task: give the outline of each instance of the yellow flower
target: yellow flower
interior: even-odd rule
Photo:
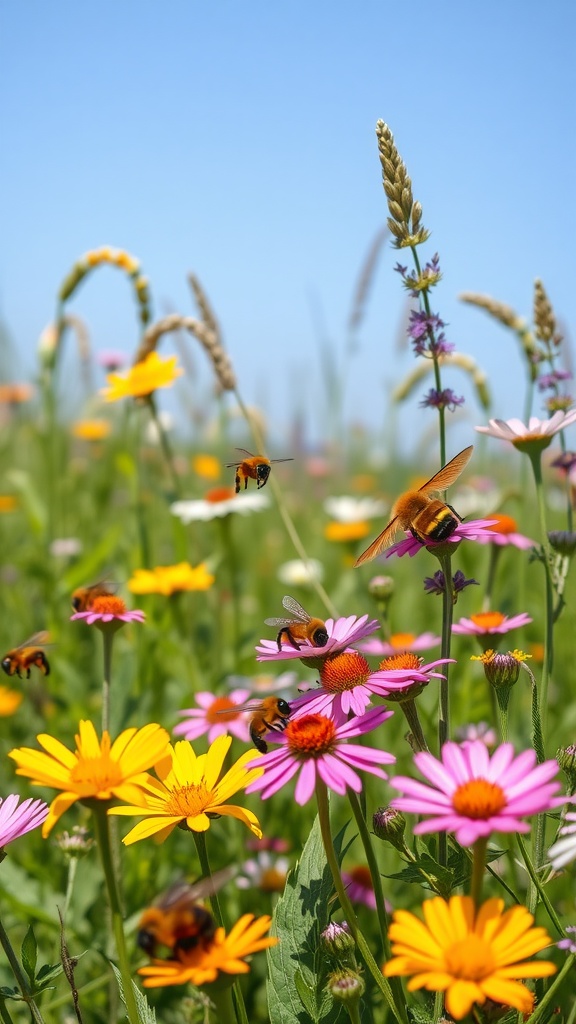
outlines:
[[[12,512],[16,510],[18,506],[18,500],[16,496],[12,495],[0,495],[0,513],[8,513]]]
[[[102,390],[102,394],[106,401],[116,401],[126,397],[144,397],[149,395],[158,388],[168,387],[172,385],[176,378],[182,375],[184,371],[176,366],[176,356],[165,358],[161,358],[156,351],[152,351],[146,358],[132,366],[126,373],[122,374],[113,373],[107,376],[108,388]]]
[[[215,456],[208,454],[198,454],[192,458],[192,468],[195,473],[202,478],[208,480],[217,480],[220,476],[222,467],[220,462]]]
[[[122,841],[127,845],[153,835],[163,842],[176,825],[185,825],[190,831],[205,832],[210,826],[210,818],[214,815],[229,815],[242,821],[260,839],[262,835],[258,820],[252,812],[237,805],[227,803],[228,799],[262,774],[262,768],[247,769],[246,764],[254,759],[254,751],[246,751],[218,782],[224,761],[232,741],[231,736],[219,736],[210,746],[206,754],[197,756],[188,741],[177,742],[174,747],[168,746],[165,757],[154,765],[158,780],[150,776],[141,782],[131,805],[110,808],[109,814],[143,815],[146,819],[135,826]]]
[[[136,569],[128,584],[131,592],[137,594],[160,594],[168,596],[181,591],[206,591],[213,585],[215,578],[207,569],[205,564],[201,563],[194,568],[186,561],[173,566],[158,566],[152,570]]]
[[[21,692],[15,691],[3,686],[0,686],[0,717],[7,717],[13,714],[21,704],[24,695]]]
[[[72,432],[73,436],[81,440],[94,441],[99,441],[108,437],[111,432],[111,425],[109,421],[102,419],[86,419],[75,422],[72,427]]]
[[[364,539],[370,532],[370,524],[366,521],[347,522],[333,521],[327,524],[325,528],[325,536],[327,540],[335,542],[349,542]]]
[[[137,786],[147,778],[146,770],[152,766],[165,754],[169,739],[168,732],[157,724],[150,724],[140,729],[126,728],[112,744],[108,731],[104,731],[100,743],[93,725],[90,721],[81,721],[76,739],[76,750],[72,753],[59,741],[47,734],[38,735],[37,739],[46,753],[30,748],[17,748],[8,753],[18,766],[16,773],[31,779],[34,784],[47,786],[63,791],[52,802],[49,814],[43,826],[43,837],[47,836],[58,819],[74,802],[92,798],[108,801],[114,797],[125,800],[133,800],[139,793]]]
[[[425,923],[409,912],[403,910],[395,911],[389,932],[394,957],[383,966],[385,976],[414,975],[407,985],[409,991],[424,988],[430,991],[445,992],[446,1010],[457,1020],[464,1019],[475,1003],[482,1004],[489,999],[527,1014],[531,1012],[534,1000],[533,994],[515,979],[550,976],[557,969],[550,961],[528,961],[524,960],[552,943],[544,927],[532,927],[534,919],[525,907],[517,906],[503,913],[504,901],[493,897],[476,909],[473,899],[468,896],[454,896],[447,902],[439,896],[423,903]]]
[[[263,937],[270,926],[271,918],[267,915],[257,918],[250,913],[242,916],[227,935],[222,927],[217,929],[213,938],[209,944],[200,944],[189,950],[180,951],[178,960],[157,960],[151,965],[141,968],[138,973],[145,977],[144,987],[157,987],[190,983],[196,986],[216,980],[219,971],[230,974],[248,973],[250,967],[243,958],[253,953],[276,944],[279,940],[275,937]]]

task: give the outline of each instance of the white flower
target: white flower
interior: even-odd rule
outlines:
[[[221,488],[217,490],[221,496],[217,497],[215,491],[205,499],[179,501],[172,504],[170,508],[172,514],[178,517],[185,524],[195,521],[207,521],[217,518],[221,518],[234,513],[246,515],[256,511],[262,511],[270,506],[270,498],[258,493],[250,493],[235,495],[231,489]]]
[[[291,560],[280,565],[277,571],[278,580],[287,585],[299,585],[304,586],[316,582],[321,582],[324,576],[324,569],[322,563],[315,559],[311,558],[305,562],[299,559]]]
[[[576,408],[568,412],[556,411],[549,420],[541,420],[536,417],[530,417],[528,427],[521,420],[514,418],[507,420],[491,419],[487,427],[474,427],[477,431],[499,439],[509,441],[516,446],[525,442],[537,441],[541,442],[545,440],[549,443],[554,435],[576,421]]]
[[[572,824],[567,824],[560,828],[559,834],[562,838],[553,844],[548,853],[552,867],[556,870],[564,866],[576,858],[576,813],[568,812],[565,816],[565,820]]]
[[[369,497],[358,498],[349,496],[342,496],[338,497],[328,497],[324,502],[324,509],[335,521],[346,523],[358,522],[374,518],[383,517],[386,513],[388,507],[386,503],[381,500]]]

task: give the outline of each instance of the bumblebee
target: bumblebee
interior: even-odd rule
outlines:
[[[240,493],[242,480],[244,480],[244,490],[248,485],[248,480],[252,479],[256,480],[258,489],[264,487],[268,480],[271,470],[272,463],[277,463],[289,461],[293,461],[293,458],[275,459],[270,460],[260,455],[255,456],[243,448],[236,448],[236,450],[242,453],[245,457],[230,464],[226,464],[226,468],[235,468],[236,472],[235,479],[235,488],[236,494]]]
[[[46,676],[50,674],[50,666],[43,648],[49,641],[49,635],[45,630],[36,633],[17,647],[7,652],[1,662],[2,668],[8,676],[18,675],[19,679],[25,674],[25,678],[30,678],[30,670],[33,665],[39,668],[42,673]]]
[[[232,867],[215,873],[211,878],[203,879],[193,884],[180,881],[173,884],[155,900],[153,904],[144,910],[139,921],[137,936],[137,945],[151,958],[157,957],[159,948],[164,947],[170,951],[169,959],[173,959],[199,945],[209,945],[216,931],[216,924],[209,910],[198,901],[212,895],[226,883],[236,872],[236,868]]]
[[[89,586],[77,588],[73,591],[71,599],[72,606],[76,612],[82,612],[89,611],[92,607],[94,600],[98,597],[114,595],[116,587],[107,576],[105,578]]]
[[[287,611],[291,612],[294,618],[270,618],[265,620],[265,625],[281,627],[276,637],[278,649],[280,652],[283,638],[296,650],[300,650],[300,641],[316,647],[324,647],[327,643],[329,638],[324,621],[318,618],[312,618],[295,599],[286,595],[282,600],[282,604]]]
[[[262,753],[266,753],[268,749],[267,744],[263,738],[266,733],[270,731],[283,732],[287,725],[291,714],[291,708],[288,702],[281,698],[270,696],[259,702],[252,701],[234,708],[236,712],[251,712],[251,717],[249,727],[250,737],[257,750]],[[226,711],[216,712],[220,714],[230,714],[230,708]]]
[[[444,541],[449,538],[462,520],[456,511],[449,505],[429,495],[446,489],[456,481],[469,461],[474,447],[469,446],[457,455],[429,480],[418,489],[406,491],[396,500],[392,508],[392,518],[385,528],[366,550],[357,559],[355,567],[371,560],[377,556],[390,545],[398,529],[409,530],[415,538],[423,543]]]

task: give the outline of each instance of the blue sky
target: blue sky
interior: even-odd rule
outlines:
[[[421,252],[426,259],[439,250],[444,278],[432,301],[448,324],[447,338],[480,361],[491,377],[495,416],[522,415],[525,376],[513,338],[456,299],[464,289],[490,293],[530,315],[534,277],[542,277],[559,317],[569,329],[573,289],[575,30],[574,3],[489,0],[481,3],[293,2],[100,1],[11,3],[0,13],[3,147],[3,242],[0,269],[0,314],[29,373],[40,330],[52,318],[57,287],[78,255],[103,243],[126,248],[139,258],[150,279],[156,316],[170,310],[193,312],[185,274],[198,273],[219,316],[245,401],[264,404],[273,433],[282,435],[296,406],[316,439],[326,431],[324,377],[327,358],[342,372],[347,319],[362,260],[386,216],[374,130],[378,117],[390,124],[433,237]],[[380,261],[357,350],[345,370],[345,418],[377,428],[390,421],[390,388],[413,366],[410,354],[397,351],[404,293],[392,268],[399,255],[388,245]],[[131,297],[122,274],[106,269],[90,278],[70,307],[88,322],[95,347],[136,350],[137,328]],[[414,401],[399,420],[408,446],[435,424],[433,412],[422,413],[413,424]],[[464,377],[446,380],[468,398],[465,432],[484,420]]]

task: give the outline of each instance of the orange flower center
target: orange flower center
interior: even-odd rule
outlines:
[[[390,636],[389,642],[392,647],[400,651],[402,650],[406,650],[411,646],[415,639],[415,635],[411,633],[398,633]]]
[[[92,602],[89,611],[104,614],[120,615],[125,613],[127,609],[124,601],[120,598],[114,595],[101,595],[94,598]]]
[[[206,721],[212,723],[234,721],[239,717],[239,712],[232,710],[238,706],[228,697],[217,697],[206,711]]]
[[[292,752],[303,757],[317,757],[333,751],[336,738],[336,726],[332,720],[320,714],[311,714],[301,718],[292,720],[288,725],[285,732],[289,747]]]
[[[269,868],[263,872],[260,882],[260,887],[263,892],[282,892],[284,888],[286,880],[286,874],[277,870],[276,868]]]
[[[323,688],[330,692],[337,693],[348,690],[366,682],[371,674],[369,665],[366,659],[357,652],[341,652],[325,660],[320,671],[320,678]]]
[[[473,933],[469,933],[466,938],[456,942],[444,951],[444,958],[447,972],[454,977],[469,981],[480,981],[493,973],[496,966],[492,950],[489,944],[484,939]]]
[[[123,780],[122,773],[118,764],[110,759],[107,751],[94,758],[88,758],[80,755],[77,764],[71,769],[70,779],[78,787],[89,787],[92,793],[105,798],[109,798],[109,791],[114,787],[120,785]]]
[[[232,499],[235,495],[235,491],[231,488],[225,487],[216,487],[208,491],[205,496],[205,500],[214,504]]]
[[[494,513],[488,517],[497,521],[487,529],[497,533],[505,534],[509,534],[517,532],[517,524],[514,518],[509,515]]]
[[[482,778],[470,780],[457,788],[452,797],[452,804],[456,812],[472,819],[485,820],[496,814],[506,806],[507,800],[503,790],[498,784],[490,782]]]
[[[471,621],[476,625],[487,630],[500,625],[505,621],[505,616],[499,612],[492,612],[488,611],[474,614],[470,616]]]
[[[419,670],[423,660],[413,653],[407,652],[403,652],[383,659],[378,666],[382,670],[402,670],[411,669],[417,671]]]
[[[173,816],[194,817],[203,812],[210,800],[211,795],[208,791],[204,782],[197,784],[188,784],[174,789],[169,799],[166,801],[164,813],[168,816]]]

